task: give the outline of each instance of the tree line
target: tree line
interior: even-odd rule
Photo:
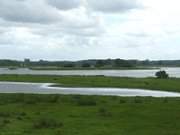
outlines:
[[[0,62],[0,66],[3,67],[15,66],[16,67],[37,67],[35,66],[43,67],[47,66],[64,67],[69,67],[73,68],[74,67],[93,68],[93,67],[100,68],[113,68],[126,67],[128,68],[145,66],[148,67],[169,66],[167,67],[173,66],[177,67],[180,66],[180,60],[163,60],[159,61],[141,60],[133,60],[115,59],[93,59],[89,60],[73,61],[45,61],[47,60],[31,61],[30,59],[26,59],[22,61],[14,60],[5,60],[1,59]]]

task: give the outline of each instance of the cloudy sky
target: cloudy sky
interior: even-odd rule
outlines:
[[[180,59],[180,1],[178,0],[0,0],[0,59],[19,59],[30,58],[34,60],[42,59],[55,60],[74,60],[98,58],[113,58],[136,59]]]

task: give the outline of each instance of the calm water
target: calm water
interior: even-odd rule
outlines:
[[[0,93],[20,93],[39,94],[70,94],[89,95],[105,95],[124,96],[128,96],[126,97],[135,96],[143,96],[162,97],[180,97],[180,93],[166,92],[159,91],[155,91],[139,89],[130,89],[112,88],[73,88],[55,87],[50,87],[51,84],[43,83],[26,83],[8,82],[0,82]]]
[[[33,70],[25,69],[10,70],[6,68],[0,68],[0,74],[24,74],[41,75],[90,75],[88,76],[97,75],[111,76],[128,77],[154,77],[155,73],[160,70],[157,69],[155,70],[65,70],[47,70],[49,71],[41,70]],[[162,68],[162,69],[167,71],[168,74],[172,77],[176,77],[180,78],[180,68]]]

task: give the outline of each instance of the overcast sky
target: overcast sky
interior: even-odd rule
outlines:
[[[30,58],[34,60],[42,59],[55,60],[74,60],[100,58],[112,58],[135,59],[180,59],[180,1],[178,0],[0,0],[0,59],[19,59]]]

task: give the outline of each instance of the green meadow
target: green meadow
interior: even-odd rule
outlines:
[[[0,94],[0,134],[3,135],[110,135],[108,134],[117,135],[180,135],[180,98],[159,98],[145,97],[147,98],[133,97],[130,98],[126,97],[97,96],[61,95],[35,95],[13,94]]]
[[[0,94],[0,135],[111,135],[180,135],[180,98],[164,98],[142,97],[127,97],[105,96],[91,96],[69,95],[60,95],[16,94]],[[142,88],[147,89],[180,92],[180,79],[174,78],[165,79],[149,78],[123,78],[117,77],[91,76],[60,76],[38,75],[0,75],[0,81],[32,82],[55,83],[55,86],[72,87],[106,87],[129,88]]]

